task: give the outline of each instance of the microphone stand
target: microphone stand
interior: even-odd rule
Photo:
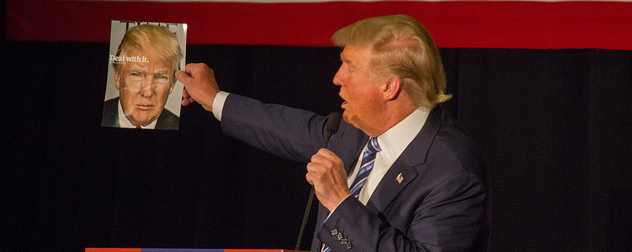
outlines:
[[[314,187],[312,184],[310,194],[308,200],[303,218],[302,224],[299,233],[298,239],[295,248],[295,250],[299,250],[300,248],[301,243],[303,235],[303,233],[307,223],[311,208],[315,192],[314,191]]]

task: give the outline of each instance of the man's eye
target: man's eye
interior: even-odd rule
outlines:
[[[168,79],[168,77],[163,75],[160,75],[156,77],[159,79]]]
[[[139,77],[142,75],[139,73],[132,73],[130,75],[135,77]]]

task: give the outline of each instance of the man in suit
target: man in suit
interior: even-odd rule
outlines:
[[[114,78],[116,87],[119,91],[119,97],[105,101],[102,120],[102,126],[109,127],[162,129],[178,129],[179,117],[164,108],[169,95],[173,90],[176,81],[175,74],[183,54],[174,34],[167,27],[145,24],[131,28],[124,36],[112,61],[114,69]]]
[[[212,70],[203,64],[188,64],[185,70],[176,72],[177,78],[184,84],[183,105],[196,101],[220,120],[224,133],[269,152],[294,160],[307,162],[306,180],[314,186],[316,195],[321,203],[311,251],[486,251],[488,244],[490,221],[491,197],[485,163],[474,142],[466,135],[453,117],[439,105],[451,97],[445,94],[445,78],[438,49],[423,26],[410,17],[398,15],[365,19],[340,30],[333,35],[333,43],[344,48],[341,54],[342,63],[332,82],[340,88],[344,120],[325,148],[327,118],[306,111],[261,102],[234,94],[222,93],[216,83]]]

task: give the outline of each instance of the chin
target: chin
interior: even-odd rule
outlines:
[[[348,117],[347,113],[343,112],[342,117],[345,122],[350,123],[351,123],[350,120],[349,115]]]

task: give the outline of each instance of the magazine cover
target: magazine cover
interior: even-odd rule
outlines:
[[[126,21],[118,21],[112,20],[111,25],[110,50],[109,54],[108,75],[104,103],[102,122],[103,127],[150,129],[177,130],[179,125],[182,92],[184,87],[175,77],[175,71],[185,67],[186,35],[187,25],[183,23],[169,23]]]

